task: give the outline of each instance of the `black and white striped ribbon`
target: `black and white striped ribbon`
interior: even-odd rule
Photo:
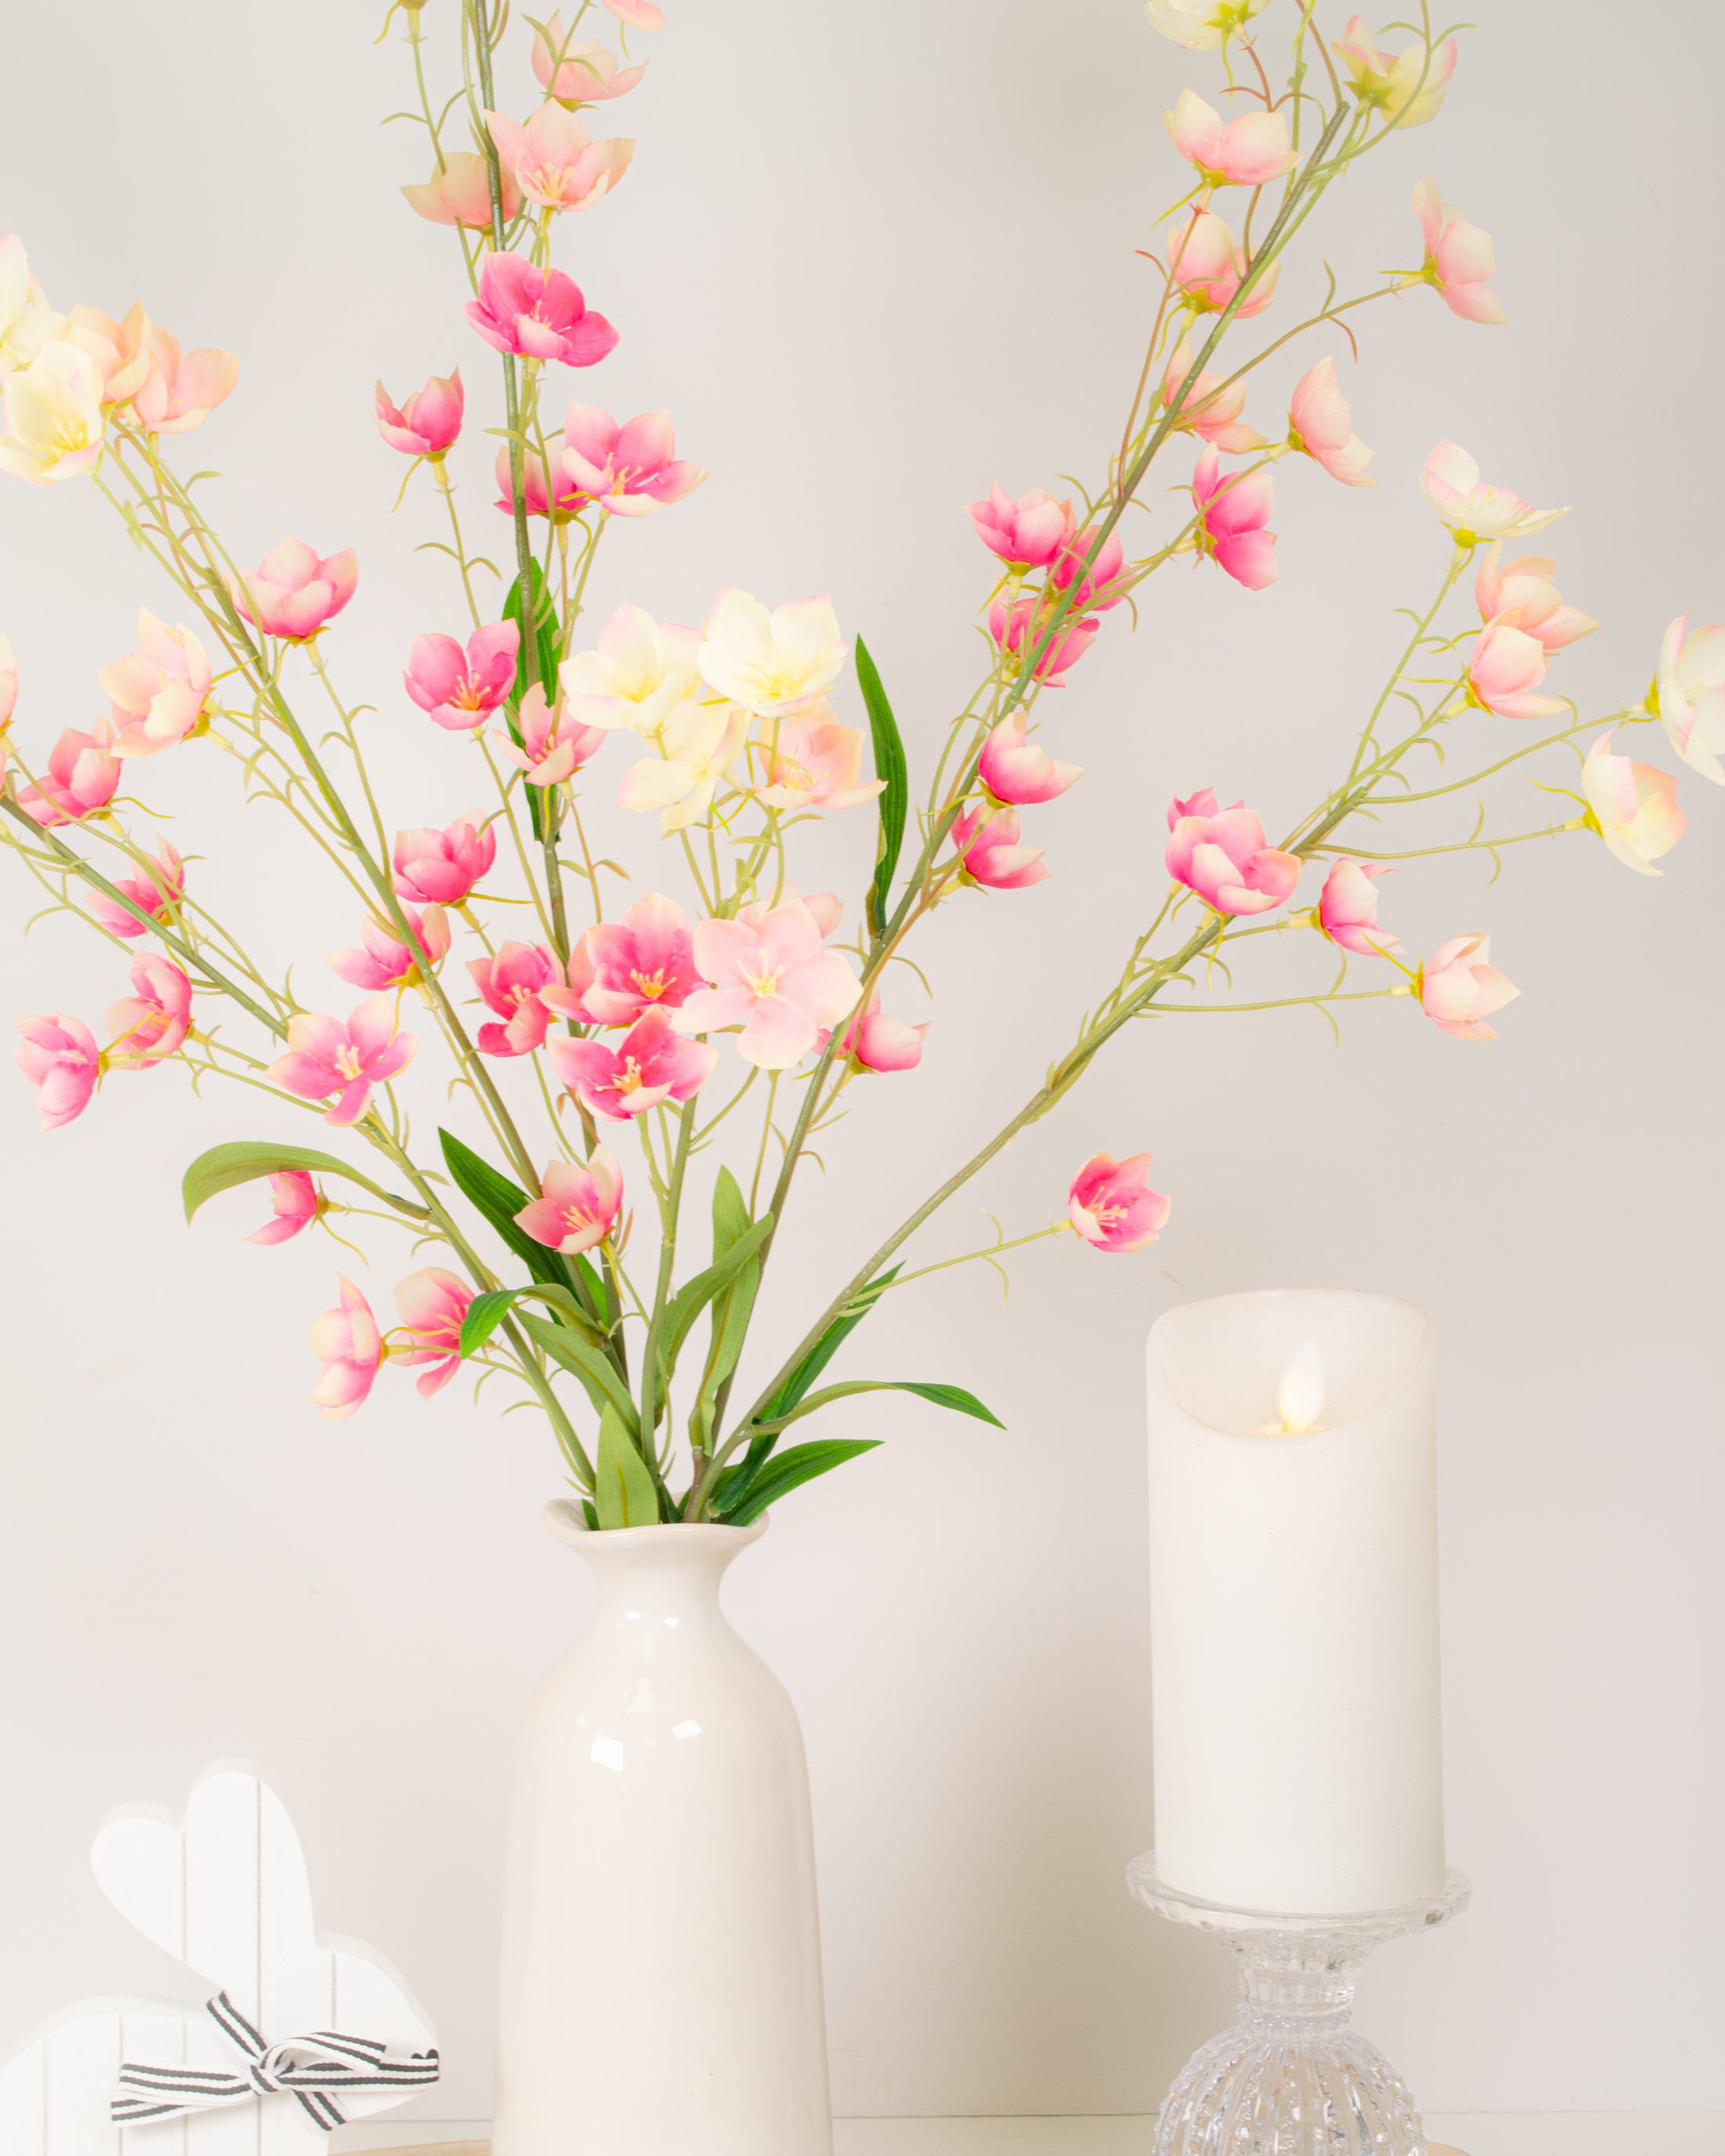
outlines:
[[[385,2044],[330,2031],[317,2031],[270,2045],[222,1992],[207,2003],[206,2011],[247,2062],[243,2074],[188,2066],[125,2063],[110,2108],[113,2123],[132,2126],[191,2115],[275,2095],[294,2096],[313,2121],[327,2133],[346,2122],[334,2098],[341,2093],[382,2090],[404,2091],[430,2085],[439,2080],[439,2053],[393,2054]]]

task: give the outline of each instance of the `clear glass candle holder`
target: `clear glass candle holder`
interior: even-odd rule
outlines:
[[[1462,1874],[1451,1871],[1440,1895],[1395,1909],[1334,1915],[1291,1915],[1225,1907],[1173,1889],[1157,1877],[1153,1852],[1135,1860],[1127,1876],[1132,1897],[1168,1920],[1224,1938],[1235,1958],[1240,1986],[1237,2024],[1198,2050],[1178,2075],[1160,2111],[1153,2156],[1427,2156],[1425,2128],[1410,2093],[1389,2060],[1349,2025],[1358,1972],[1372,1950],[1383,1943],[1441,1924],[1466,1907],[1471,1889]]]

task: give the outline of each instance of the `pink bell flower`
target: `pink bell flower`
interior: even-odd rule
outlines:
[[[198,639],[182,625],[171,629],[145,608],[138,617],[138,647],[127,658],[101,670],[98,678],[111,701],[116,756],[150,757],[203,730],[212,684],[211,662]]]
[[[111,1006],[103,1021],[112,1040],[104,1059],[111,1068],[146,1069],[177,1052],[190,1029],[192,990],[187,976],[170,959],[146,955],[136,959],[131,969],[134,995]]]
[[[398,834],[393,853],[395,888],[399,896],[416,904],[460,905],[494,865],[496,847],[495,832],[483,821],[483,812],[476,811],[458,818],[443,831],[419,826]]]
[[[1121,1254],[1140,1249],[1158,1237],[1171,1214],[1171,1199],[1147,1187],[1148,1152],[1117,1161],[1105,1152],[1096,1153],[1079,1169],[1069,1187],[1069,1219],[1079,1235],[1096,1249]]]
[[[547,991],[547,1001],[561,1016],[608,1027],[630,1025],[652,1009],[677,1009],[703,982],[696,965],[692,935],[686,915],[670,898],[651,891],[631,906],[619,921],[598,925],[584,932],[570,957],[567,989]]]
[[[1476,639],[1466,670],[1467,701],[1501,716],[1517,720],[1557,716],[1567,707],[1562,700],[1534,693],[1547,671],[1546,653],[1539,640],[1503,618],[1487,624]]]
[[[603,0],[607,9],[616,18],[649,30],[657,30],[663,27],[663,12],[655,0]]]
[[[995,810],[980,803],[956,819],[951,828],[951,840],[960,855],[964,875],[971,883],[987,888],[1005,890],[1026,889],[1049,877],[1050,872],[1043,864],[1044,850],[1019,844],[1019,819],[1014,808]]]
[[[310,1173],[293,1169],[270,1174],[269,1181],[273,1217],[245,1239],[250,1244],[272,1247],[293,1239],[319,1218],[326,1205]]]
[[[614,1049],[600,1039],[561,1036],[552,1040],[547,1053],[559,1081],[594,1116],[627,1122],[669,1101],[684,1103],[694,1096],[717,1065],[718,1052],[706,1043],[678,1036],[670,1010],[649,1009]]]
[[[348,603],[357,584],[357,553],[352,548],[329,557],[319,557],[302,542],[290,536],[278,544],[248,578],[229,578],[229,595],[238,613],[264,634],[288,640],[302,641],[317,634]]]
[[[1447,439],[1435,446],[1421,470],[1420,485],[1426,501],[1445,523],[1454,530],[1459,543],[1471,546],[1481,540],[1522,538],[1546,527],[1567,513],[1567,508],[1540,511],[1507,488],[1482,485],[1476,459]]]
[[[1302,866],[1297,857],[1269,847],[1260,819],[1240,803],[1219,810],[1213,790],[1206,788],[1187,801],[1174,799],[1167,814],[1171,835],[1164,855],[1168,875],[1194,891],[1212,911],[1227,916],[1248,916],[1272,911],[1292,895]]]
[[[1268,447],[1265,436],[1239,421],[1247,395],[1243,380],[1226,386],[1221,378],[1201,371],[1178,406],[1174,430],[1189,432],[1227,454],[1244,454]],[[1180,339],[1163,377],[1162,394],[1165,411],[1175,412],[1181,386],[1192,368],[1193,353],[1189,339]]]
[[[738,1052],[746,1061],[771,1071],[788,1068],[814,1047],[823,1029],[830,1029],[850,1014],[860,998],[860,983],[844,956],[823,949],[820,925],[800,899],[788,894],[778,906],[750,906],[736,919],[711,919],[696,924],[692,941],[696,967],[710,987],[693,991],[674,1014],[673,1028],[685,1037],[740,1026]]]
[[[424,183],[403,187],[400,191],[418,215],[433,223],[489,233],[492,230],[492,208],[488,161],[478,153],[463,151],[447,155],[444,167]],[[506,164],[500,162],[501,204],[504,223],[511,223],[521,208],[521,191]]]
[[[47,769],[38,784],[26,784],[17,791],[18,805],[41,827],[50,828],[77,821],[105,810],[117,789],[123,770],[109,722],[99,719],[90,731],[65,729],[50,752]]]
[[[1274,474],[1268,470],[1223,475],[1215,449],[1207,446],[1200,454],[1192,482],[1193,498],[1198,517],[1195,536],[1199,552],[1214,559],[1220,568],[1249,589],[1261,590],[1276,582],[1278,572],[1274,550],[1276,534],[1265,528],[1273,511]]]
[[[288,1051],[269,1067],[265,1075],[285,1090],[307,1100],[335,1099],[322,1120],[334,1127],[345,1127],[361,1121],[368,1110],[372,1088],[393,1078],[411,1062],[417,1045],[415,1035],[398,1032],[398,998],[384,993],[357,1005],[345,1024],[331,1017],[301,1013],[290,1020],[287,1034]]]
[[[995,481],[987,500],[969,504],[968,512],[978,536],[999,559],[1020,570],[1047,568],[1055,559],[1076,526],[1070,506],[1038,489],[1015,501]]]
[[[1400,952],[1399,940],[1378,928],[1376,917],[1379,896],[1375,880],[1390,870],[1380,865],[1344,860],[1337,861],[1328,872],[1317,911],[1317,923],[1322,933],[1338,947],[1358,955],[1389,956]]]
[[[562,987],[562,973],[557,961],[547,949],[509,940],[492,956],[469,962],[469,971],[485,1003],[505,1023],[482,1025],[476,1038],[480,1053],[503,1059],[536,1051],[543,1043],[551,1016],[539,992],[549,983]]]
[[[645,71],[644,64],[619,69],[615,56],[596,41],[574,41],[565,30],[560,10],[551,14],[542,32],[536,31],[531,63],[536,80],[548,96],[571,108],[623,96],[638,85]]]
[[[1676,753],[1689,766],[1717,783],[1725,784],[1725,765],[1722,765],[1719,752],[1725,751],[1725,625],[1707,625],[1690,632],[1686,613],[1670,624],[1663,638],[1651,705],[1659,717]]]
[[[1183,226],[1169,240],[1169,270],[1174,284],[1189,306],[1199,313],[1220,312],[1233,301],[1251,264],[1225,221],[1211,211],[1197,208]],[[1273,261],[1237,311],[1236,319],[1245,319],[1261,312],[1272,300],[1281,264]]]
[[[1343,37],[1332,48],[1347,64],[1351,86],[1361,104],[1383,114],[1389,126],[1401,128],[1429,123],[1440,108],[1456,62],[1456,47],[1453,37],[1431,50],[1422,38],[1393,56],[1382,50],[1358,14],[1346,23]]]
[[[1333,358],[1325,357],[1307,372],[1293,392],[1289,408],[1290,446],[1310,457],[1331,476],[1344,485],[1359,487],[1378,485],[1364,470],[1374,453],[1353,432],[1351,404],[1337,388]]]
[[[560,699],[554,711],[548,706],[543,689],[536,683],[521,700],[516,716],[523,739],[519,746],[509,737],[498,737],[496,744],[502,757],[522,768],[527,785],[548,786],[565,783],[606,742],[604,730],[583,724]]]
[[[467,318],[483,339],[499,351],[540,360],[556,360],[572,367],[588,367],[603,359],[618,342],[618,332],[606,318],[588,310],[583,295],[572,279],[558,270],[540,270],[518,254],[488,251],[482,259],[477,299],[465,305]]]
[[[612,515],[634,517],[649,516],[662,506],[681,501],[710,475],[705,469],[675,456],[675,434],[668,412],[645,413],[619,426],[608,413],[577,403],[571,406],[564,424],[561,477],[580,506],[593,501]]]
[[[1452,311],[1463,319],[1483,324],[1502,324],[1506,319],[1501,303],[1486,282],[1494,271],[1494,250],[1489,234],[1460,218],[1450,206],[1442,203],[1435,179],[1426,178],[1414,191],[1413,202],[1424,238],[1425,258],[1419,276],[1435,287]]]
[[[1113,589],[1125,567],[1124,548],[1117,533],[1111,533],[1102,543],[1095,562],[1086,573],[1082,567],[1097,538],[1097,527],[1091,526],[1070,535],[1059,552],[1049,572],[1049,584],[1063,593],[1077,584],[1073,608],[1081,613],[1092,608],[1103,613],[1119,604],[1126,594],[1124,589]]]
[[[181,856],[170,841],[162,840],[156,858],[138,877],[115,880],[114,888],[161,927],[171,926],[185,892],[185,875]],[[145,924],[126,909],[100,892],[91,895],[91,910],[95,917],[111,935],[135,939],[146,933]]]
[[[1081,774],[1083,767],[1058,761],[1028,740],[1025,713],[1018,710],[999,722],[989,733],[978,759],[978,775],[993,800],[1004,806],[1037,805],[1060,796]]]
[[[1489,963],[1489,938],[1484,935],[1463,935],[1445,943],[1425,961],[1418,978],[1418,992],[1424,1013],[1444,1031],[1460,1040],[1494,1039],[1496,1031],[1483,1021],[1521,993],[1518,988]]]
[[[230,395],[238,381],[239,362],[237,354],[216,348],[200,348],[183,356],[172,335],[155,325],[146,326],[142,341],[149,359],[148,372],[131,396],[131,408],[142,429],[151,434],[177,434],[193,429]]]
[[[17,1019],[16,1025],[23,1038],[14,1058],[28,1079],[38,1087],[35,1101],[43,1131],[54,1130],[76,1119],[88,1105],[100,1075],[101,1060],[96,1040],[89,1029],[79,1019],[63,1013],[31,1014]]]
[[[339,977],[353,986],[370,993],[419,985],[448,954],[452,934],[441,905],[428,904],[422,913],[408,906],[402,910],[413,942],[404,942],[392,922],[369,917],[362,928],[362,947],[340,949],[326,953],[326,962]]]
[[[757,798],[771,806],[787,810],[833,811],[865,803],[884,790],[885,781],[860,779],[865,738],[861,731],[837,722],[824,696],[815,700],[803,714],[778,721],[767,754],[767,783],[757,789]]]
[[[86,354],[94,362],[100,384],[100,400],[104,406],[126,404],[151,372],[153,355],[146,337],[151,326],[141,301],[130,309],[123,321],[117,322],[102,310],[85,305],[74,305],[67,316],[62,335],[65,341]]]
[[[511,171],[525,198],[548,211],[580,211],[600,199],[620,181],[633,158],[634,141],[625,137],[593,141],[581,119],[555,100],[542,106],[523,124],[489,110],[485,120],[502,164]]]
[[[1494,542],[1482,560],[1475,583],[1476,601],[1483,622],[1503,619],[1538,640],[1548,655],[1592,632],[1599,624],[1577,608],[1563,604],[1552,578],[1556,563],[1548,557],[1524,556],[1501,567],[1502,542]]]
[[[381,381],[377,383],[375,395],[376,422],[381,436],[388,444],[407,455],[441,458],[459,438],[463,423],[465,395],[458,367],[448,378],[432,377],[398,408],[393,404]]]
[[[574,483],[563,475],[560,457],[549,474],[545,454],[536,447],[530,447],[522,458],[522,501],[528,516],[550,516],[554,523],[563,524],[578,514],[584,504]],[[494,467],[498,492],[495,506],[499,511],[512,516],[515,505],[514,479],[510,449],[506,446],[498,451]]]
[[[339,1276],[340,1306],[320,1315],[311,1328],[313,1352],[325,1368],[310,1397],[326,1419],[342,1419],[352,1414],[368,1396],[387,1352],[369,1302],[361,1291],[346,1278]]]
[[[1615,728],[1603,732],[1589,747],[1580,779],[1587,808],[1586,820],[1617,859],[1639,875],[1657,877],[1664,873],[1651,864],[1675,847],[1688,821],[1676,804],[1677,779],[1658,767],[1608,752]]]
[[[585,1164],[557,1160],[548,1163],[542,1181],[542,1196],[529,1203],[515,1218],[516,1224],[531,1238],[565,1255],[576,1255],[593,1248],[610,1234],[619,1215],[624,1184],[619,1163],[605,1146],[598,1145]]]
[[[414,639],[403,681],[410,699],[445,731],[474,732],[505,701],[515,685],[520,639],[519,625],[515,620],[505,620],[475,630],[464,648],[457,639],[445,634],[425,634]]]
[[[1283,174],[1293,162],[1286,118],[1280,111],[1247,112],[1224,124],[1219,113],[1188,88],[1183,90],[1174,110],[1164,116],[1164,123],[1178,153],[1193,166],[1207,189],[1225,185],[1261,186]]]
[[[1048,617],[1040,600],[1025,595],[1008,604],[1004,598],[995,600],[987,618],[988,634],[1000,651],[1019,659],[1039,641]],[[1063,687],[1066,672],[1085,654],[1101,626],[1098,617],[1076,619],[1069,614],[1055,639],[1035,662],[1034,677],[1049,687]]]
[[[475,1291],[456,1276],[442,1268],[429,1267],[413,1273],[397,1286],[394,1294],[404,1340],[391,1343],[390,1358],[408,1366],[429,1365],[415,1382],[421,1398],[430,1399],[454,1376],[461,1361],[460,1334]]]
[[[861,1070],[883,1075],[911,1070],[920,1064],[927,1023],[911,1025],[883,1014],[878,991],[871,994],[865,1007],[845,1031],[840,1051]]]

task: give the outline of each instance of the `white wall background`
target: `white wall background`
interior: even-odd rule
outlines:
[[[1125,1901],[1124,1862],[1150,1839],[1140,1343],[1169,1299],[1277,1282],[1390,1289],[1428,1305],[1441,1327],[1450,1839],[1477,1887],[1451,1931],[1386,1952],[1368,1973],[1368,2025],[1436,2110],[1702,2106],[1717,2099],[1722,1566],[1718,1101],[1725,803],[1689,780],[1693,827],[1661,885],[1630,877],[1595,845],[1528,850],[1491,891],[1474,861],[1403,873],[1385,912],[1414,948],[1486,926],[1522,987],[1495,1047],[1451,1045],[1396,1004],[1368,1006],[1336,1049],[1310,1014],[1145,1030],[951,1211],[931,1257],[1056,1206],[1073,1163],[1147,1145],[1178,1204],[1170,1233],[1132,1260],[1037,1250],[1004,1305],[991,1275],[947,1275],[872,1319],[868,1360],[972,1383],[1009,1412],[1004,1437],[924,1411],[858,1409],[891,1446],[789,1504],[734,1581],[735,1617],[790,1684],[807,1725],[820,1843],[837,2092],[842,2110],[1113,2112],[1151,2107],[1185,2052],[1225,2015],[1221,1958]],[[116,1081],[82,1122],[42,1140],[21,1082],[4,1080],[4,1482],[0,1482],[0,2043],[89,1990],[185,1986],[102,1902],[85,1861],[92,1832],[121,1799],[177,1804],[207,1759],[254,1759],[304,1833],[328,1927],[377,1942],[440,2025],[449,2078],[427,2116],[481,2116],[487,2087],[503,1789],[512,1727],[539,1672],[582,1622],[580,1568],[540,1531],[556,1461],[528,1419],[400,1383],[357,1419],[321,1424],[305,1325],[331,1297],[328,1246],[238,1242],[259,1207],[229,1199],[188,1233],[176,1183],[185,1159],[218,1137],[261,1134],[270,1111],[223,1097],[201,1112],[176,1077]],[[1349,379],[1384,486],[1347,494],[1306,469],[1284,471],[1281,583],[1260,597],[1209,572],[1163,578],[1135,634],[1117,617],[1062,701],[1060,750],[1092,776],[1040,816],[1057,880],[1025,896],[971,900],[930,938],[939,992],[924,1070],[871,1091],[794,1219],[764,1355],[783,1347],[895,1214],[1027,1091],[1160,878],[1161,808],[1171,792],[1244,792],[1279,827],[1326,785],[1414,599],[1442,566],[1414,477],[1446,432],[1533,500],[1578,506],[1553,536],[1566,589],[1606,625],[1563,664],[1563,685],[1605,711],[1633,696],[1672,613],[1725,612],[1717,355],[1723,27],[1706,0],[1671,0],[1655,28],[1600,1],[1488,0],[1439,126],[1401,139],[1336,201],[1322,247],[1348,277],[1414,259],[1410,187],[1427,171],[1496,235],[1510,327],[1454,321],[1424,293],[1371,314]],[[1133,251],[1178,187],[1159,116],[1207,65],[1157,38],[1131,0],[680,0],[622,124],[641,138],[628,184],[567,250],[619,352],[581,387],[622,413],[664,403],[715,478],[691,504],[621,535],[596,581],[666,617],[696,619],[716,588],[826,589],[868,636],[923,753],[971,678],[987,566],[962,506],[997,475],[1014,490],[1093,471],[1115,428],[1147,311]],[[494,390],[439,239],[392,192],[423,173],[405,127],[403,52],[372,46],[381,6],[110,1],[12,10],[0,226],[26,234],[46,282],[118,311],[137,293],[187,341],[244,356],[242,387],[196,449],[224,470],[220,514],[244,559],[290,531],[358,546],[362,593],[332,641],[346,679],[378,704],[400,824],[468,804],[459,743],[429,740],[394,678],[408,636],[458,619],[443,564],[409,550],[433,535],[428,495],[391,521],[398,468],[369,415],[373,377],[401,392],[459,360],[474,392],[471,515]],[[93,672],[166,594],[81,488],[0,500],[0,600],[26,679],[20,729],[33,744],[100,710]],[[261,945],[315,955],[352,933],[265,815],[234,831],[231,781],[195,752],[143,775],[210,893],[234,893]],[[93,1014],[119,991],[116,962],[53,923],[0,956],[7,1013],[62,1005]],[[860,819],[834,842],[853,885],[869,848]]]

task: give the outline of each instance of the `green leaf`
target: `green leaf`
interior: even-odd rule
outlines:
[[[536,1241],[516,1225],[515,1216],[528,1204],[528,1194],[446,1131],[439,1129],[439,1135],[445,1163],[455,1184],[492,1226],[508,1248],[526,1264],[533,1280],[542,1284],[567,1285],[567,1276],[559,1255]]]
[[[903,840],[908,804],[908,767],[898,726],[878,671],[862,638],[857,637],[855,666],[869,718],[876,777],[886,783],[877,799],[879,824],[875,871],[865,904],[870,932],[877,938],[883,933],[888,911],[888,900]]]
[[[901,1266],[893,1265],[860,1290],[846,1312],[831,1323],[760,1418],[762,1422],[771,1422],[787,1414],[803,1397],[845,1340],[869,1313],[895,1279]]]
[[[595,1502],[600,1529],[615,1529],[658,1524],[660,1517],[657,1486],[618,1413],[608,1406],[602,1412],[596,1468]]]
[[[912,1381],[847,1381],[810,1394],[785,1414],[774,1419],[773,1426],[778,1430],[839,1399],[860,1394],[889,1389],[909,1393],[947,1409],[974,1417],[1003,1430],[1006,1427],[984,1404],[966,1389],[950,1384]]]
[[[186,1171],[182,1187],[187,1222],[210,1198],[275,1172],[298,1171],[338,1175],[355,1183],[406,1215],[423,1219],[424,1209],[395,1196],[340,1159],[321,1152],[266,1142],[235,1142],[218,1146],[200,1155]]]
[[[711,1449],[721,1393],[740,1359],[760,1281],[759,1259],[752,1257],[713,1299],[711,1343],[691,1424],[696,1442],[703,1451]],[[740,1188],[729,1168],[719,1168],[712,1202],[714,1260],[719,1263],[752,1226]]]
[[[747,1208],[733,1173],[722,1165],[718,1171],[712,1199],[713,1253],[716,1262],[747,1232],[752,1224]]]
[[[881,1440],[824,1440],[795,1446],[776,1456],[753,1480],[738,1487],[747,1471],[742,1468],[727,1469],[720,1478],[715,1496],[714,1517],[727,1525],[747,1526],[773,1503],[796,1487],[877,1446]]]
[[[556,674],[558,641],[555,613],[542,568],[536,560],[530,563],[538,663],[537,682],[547,690],[547,701],[556,702],[552,687]],[[517,704],[531,685],[528,674],[528,630],[522,622],[521,578],[516,576],[502,607],[504,618],[516,622],[521,635],[518,648],[515,699]]]
[[[548,1284],[519,1288],[488,1291],[473,1298],[460,1328],[459,1353],[465,1358],[473,1354],[490,1338],[512,1307],[523,1299],[539,1299],[562,1313],[566,1320],[590,1337],[598,1337],[598,1322],[586,1313],[568,1290]]]
[[[745,1230],[711,1266],[689,1281],[665,1306],[659,1332],[659,1354],[667,1378],[674,1371],[680,1348],[702,1308],[751,1260],[773,1229],[773,1216],[769,1212]]]
[[[603,1414],[608,1409],[616,1413],[631,1433],[639,1426],[636,1409],[620,1376],[609,1358],[567,1327],[557,1325],[521,1311],[519,1320],[529,1336],[559,1363],[579,1378],[596,1409]]]

